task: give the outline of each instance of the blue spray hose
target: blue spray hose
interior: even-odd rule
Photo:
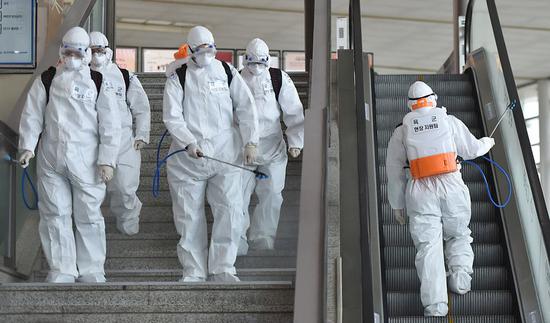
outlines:
[[[28,173],[28,168],[24,168],[23,173],[21,179],[21,192],[23,201],[28,210],[37,210],[38,208],[38,194],[35,186],[29,174]],[[29,183],[35,197],[33,206],[30,205],[27,198],[25,187],[25,183],[26,183],[25,179],[26,179],[28,183]]]
[[[500,204],[496,201],[492,195],[488,181],[486,176],[481,167],[474,162],[467,160],[463,160],[462,162],[473,166],[479,171],[483,179],[488,196],[491,202],[494,206],[498,208],[502,208],[506,207],[509,203],[511,199],[513,189],[511,179],[509,174],[504,170],[502,166],[495,161],[487,157],[483,156],[481,157],[496,167],[505,177],[507,181],[508,189],[508,194],[504,202],[505,203]]]
[[[161,169],[164,164],[166,164],[168,159],[174,155],[182,152],[186,152],[188,148],[177,150],[167,155],[164,159],[160,160],[160,152],[162,144],[165,138],[169,133],[167,129],[163,134],[157,146],[156,158],[156,168],[155,173],[153,178],[152,189],[152,193],[154,197],[159,197],[160,187]],[[221,163],[250,172],[254,173],[257,179],[267,179],[270,177],[268,175],[262,172],[255,170],[250,169],[221,160],[205,155],[201,154],[200,157],[211,160]]]
[[[32,210],[38,210],[38,195],[37,190],[28,172],[28,168],[24,168],[22,174],[20,183],[21,189],[21,194],[23,202],[27,209]],[[33,206],[29,203],[26,192],[25,187],[27,182],[29,183],[35,198],[34,201]],[[20,164],[18,160],[12,159],[10,155],[6,154],[3,156],[3,160],[12,163],[19,165]]]

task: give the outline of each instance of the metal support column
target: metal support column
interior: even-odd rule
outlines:
[[[539,126],[540,132],[539,136],[540,140],[540,163],[541,182],[547,206],[550,202],[550,80],[540,80],[537,84],[539,111]]]
[[[310,65],[313,54],[313,26],[314,20],[313,18],[314,14],[315,0],[304,0],[304,5],[305,37],[305,67],[307,72],[311,71],[310,70]]]
[[[314,27],[311,68],[309,76],[310,82],[309,108],[305,113],[305,147],[303,158],[299,226],[294,308],[294,323],[317,323],[325,321],[325,268],[326,222],[326,197],[327,129],[330,83],[329,73],[330,55],[330,21],[331,0],[317,0],[315,4]]]
[[[466,12],[468,4],[468,0],[453,0],[453,21],[452,19],[453,27],[453,63],[451,72],[454,74],[458,74],[461,73],[461,62],[464,62],[464,29],[460,27],[461,19],[465,19]]]
[[[109,42],[109,46],[113,51],[113,60],[117,59],[116,58],[116,9],[115,0],[104,0],[105,12],[105,34]]]

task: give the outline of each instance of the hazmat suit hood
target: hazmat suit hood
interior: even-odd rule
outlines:
[[[412,111],[419,108],[428,107],[435,108],[437,105],[437,96],[432,89],[432,88],[425,83],[421,81],[415,81],[410,87],[408,93],[408,106]]]
[[[79,27],[74,27],[69,29],[62,39],[62,43],[59,50],[59,57],[61,62],[63,62],[62,66],[66,64],[65,60],[66,56],[69,52],[78,53],[82,61],[80,68],[86,66],[90,63],[91,59],[91,51],[89,47],[90,43],[90,39],[87,32],[83,28]]]
[[[105,48],[105,59],[100,63],[94,61],[93,56],[92,59],[91,64],[96,67],[100,67],[105,66],[112,62],[113,52],[111,48],[109,48],[109,44],[108,40],[106,36],[100,32],[95,31],[90,33],[89,38],[90,36],[90,48]]]

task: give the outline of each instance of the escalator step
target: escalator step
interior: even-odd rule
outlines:
[[[471,224],[481,222],[493,222],[498,220],[497,215],[497,211],[491,203],[487,201],[473,201],[472,204],[472,215]],[[392,224],[396,223],[391,212],[391,208],[387,200],[382,202],[381,207],[382,213],[381,211],[382,224]]]
[[[513,283],[512,278],[506,267],[476,267],[472,276],[472,286],[473,290],[507,290],[513,287]],[[402,291],[412,291],[416,292],[420,290],[420,283],[415,268],[394,268],[385,270],[385,275],[386,289],[393,292]]]
[[[410,234],[408,225],[390,224],[384,224],[383,229],[384,245],[388,247],[393,246],[413,246],[413,242]],[[496,223],[488,222],[475,222],[470,224],[470,228],[474,242],[485,244],[496,244],[500,242],[500,231],[499,227]]]
[[[405,114],[410,111],[406,104],[408,100],[405,93],[405,96],[382,98],[376,98],[376,112],[392,112],[396,113],[396,120],[402,119]],[[447,96],[439,98],[437,102],[439,107],[446,107],[449,114],[460,112],[472,111],[475,106],[475,102],[473,98],[468,96]]]
[[[470,191],[471,200],[474,201],[482,201],[487,200],[486,190],[485,186],[483,182],[471,182],[467,185]],[[387,184],[381,184],[380,187],[380,192],[384,195],[382,196],[387,196]]]
[[[380,75],[380,74],[375,76],[375,84],[392,83],[405,83],[409,84],[419,80],[429,83],[442,82],[470,82],[469,76],[464,74],[400,74],[396,74]]]
[[[472,84],[468,81],[444,82],[430,82],[429,85],[438,96],[438,97],[451,96],[462,96],[467,95],[471,96],[473,93]],[[375,92],[376,98],[392,97],[397,96],[407,96],[411,82],[396,82],[392,83],[375,83]]]
[[[376,124],[377,130],[389,130],[393,131],[397,125],[401,123],[403,118],[400,118],[393,113],[384,111],[377,113],[376,120]],[[470,128],[476,128],[481,126],[478,114],[472,111],[468,111],[454,112],[448,111],[450,115],[454,116],[466,124]]]
[[[470,165],[462,165],[461,173],[465,182],[478,182],[482,181],[482,177],[477,169]],[[378,171],[380,176],[379,184],[387,183],[387,178],[385,164],[385,157],[383,162],[379,163],[378,167]],[[489,164],[483,161],[477,164],[481,167],[485,174],[489,174],[490,170]],[[476,162],[480,160],[477,158]]]
[[[390,129],[392,130],[378,130],[377,133],[377,140],[378,148],[387,148],[388,144],[389,141],[394,131],[394,129]],[[472,134],[477,138],[481,138],[484,134],[483,131],[479,128],[473,128],[469,130],[473,133]]]
[[[508,315],[484,315],[474,316],[452,315],[452,321],[458,323],[521,323],[514,316]],[[448,317],[395,317],[393,318],[389,318],[388,323],[447,323],[451,322]]]
[[[493,244],[478,244],[474,243],[472,246],[475,256],[474,261],[474,266],[501,266],[505,265],[505,253],[501,245]],[[387,269],[399,267],[400,268],[410,268],[414,267],[414,261],[416,252],[414,246],[404,246],[394,247],[396,246],[383,247],[384,261]]]
[[[508,291],[472,291],[465,295],[457,295],[450,292],[450,301],[449,305],[451,315],[493,315],[497,314],[501,315],[506,314],[513,315],[515,310],[513,295]],[[388,312],[390,316],[419,316],[423,315],[423,306],[422,306],[419,293],[407,292],[388,292],[387,296]]]

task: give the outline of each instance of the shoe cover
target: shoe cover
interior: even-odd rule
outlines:
[[[249,247],[247,240],[245,238],[241,237],[239,243],[238,251],[237,252],[237,256],[242,256],[247,255]]]
[[[273,239],[267,238],[260,238],[253,240],[249,241],[249,246],[251,249],[258,250],[273,250],[274,248],[274,243]]]
[[[210,281],[217,282],[229,282],[227,283],[236,282],[240,282],[240,279],[236,276],[232,274],[228,273],[220,273],[222,274],[217,274],[213,275],[210,277]]]
[[[440,303],[436,304],[430,305],[424,308],[424,316],[432,316],[439,317],[446,316],[448,313],[448,305],[445,303]]]
[[[46,278],[46,282],[51,283],[75,283],[75,277],[71,275],[67,274],[58,273],[52,272],[50,272]]]
[[[83,275],[78,278],[78,281],[82,283],[105,283],[106,281],[104,274],[98,273],[94,274]]]
[[[461,271],[450,272],[448,275],[448,288],[453,292],[460,295],[463,295],[467,293],[471,290],[471,281],[472,279],[470,275],[464,271],[460,270]]]
[[[205,282],[205,278],[199,277],[188,276],[184,276],[178,281],[181,282],[186,282],[184,283],[191,282]]]
[[[130,236],[134,235],[138,233],[139,233],[139,219],[134,219],[123,221],[125,220],[117,219],[117,228],[119,232]]]

